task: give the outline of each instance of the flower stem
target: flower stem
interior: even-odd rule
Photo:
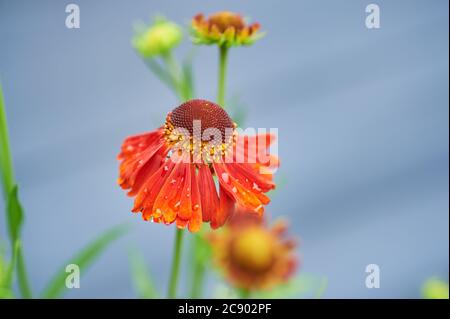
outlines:
[[[172,83],[172,87],[177,96],[180,100],[184,100],[185,99],[183,89],[183,85],[182,80],[180,77],[180,70],[178,65],[171,52],[168,52],[162,56],[165,63],[168,69],[168,73],[170,77]]]
[[[180,264],[181,256],[181,250],[183,238],[183,231],[182,229],[178,229],[176,230],[172,264],[171,275],[169,284],[168,297],[172,299],[176,297],[176,293],[178,281]]]
[[[19,287],[22,297],[26,299],[30,299],[32,298],[32,294],[27,274],[25,261],[24,258],[22,249],[20,244],[17,254],[17,263],[18,279]]]
[[[246,289],[239,289],[238,292],[241,299],[249,299],[250,297],[250,290]]]
[[[217,102],[220,106],[224,107],[225,105],[225,100],[226,78],[226,71],[227,65],[228,51],[228,47],[224,46],[220,46],[219,49],[219,68],[218,89]]]
[[[205,257],[205,245],[207,245],[202,236],[204,236],[204,232],[200,231],[192,236],[192,247],[191,256],[193,256],[192,271],[192,276],[190,295],[191,299],[198,299],[202,297],[203,288],[206,268],[206,263],[209,261]]]

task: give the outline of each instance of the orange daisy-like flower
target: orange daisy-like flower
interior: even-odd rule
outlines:
[[[175,223],[180,228],[187,228],[193,232],[200,230],[202,222],[210,222],[212,229],[222,226],[233,213],[236,207],[246,208],[261,215],[270,200],[265,193],[274,188],[271,169],[279,165],[276,156],[268,154],[268,148],[274,140],[274,135],[264,134],[253,136],[240,136],[233,121],[221,107],[209,101],[196,99],[183,103],[168,114],[164,126],[154,131],[129,137],[124,141],[118,158],[121,162],[118,182],[121,187],[129,190],[128,195],[135,197],[133,212],[141,212],[144,219],[167,224]],[[217,177],[217,186],[213,177]]]
[[[213,14],[206,19],[203,14],[199,14],[194,17],[192,21],[192,30],[193,42],[197,44],[216,44],[227,47],[243,45],[250,45],[263,36],[263,33],[259,33],[260,27],[259,23],[255,23],[248,25],[240,14],[224,11]]]
[[[268,289],[287,281],[293,274],[297,266],[297,260],[294,253],[295,241],[284,236],[288,225],[282,221],[276,222],[272,227],[268,227],[261,218],[253,217],[249,214],[239,213],[219,232],[210,234],[209,236],[212,247],[214,261],[228,281],[236,287],[248,290],[257,290]]]

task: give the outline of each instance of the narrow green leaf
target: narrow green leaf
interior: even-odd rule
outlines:
[[[84,270],[93,263],[96,259],[110,244],[128,231],[128,227],[125,225],[119,225],[107,231],[100,236],[78,253],[75,257],[70,260],[56,273],[42,293],[41,298],[57,298],[61,296],[65,289],[65,284],[67,275],[66,270],[66,265],[73,264],[77,265],[81,271]]]
[[[144,60],[149,69],[165,84],[171,89],[175,91],[176,93],[176,88],[173,83],[171,76],[167,70],[159,64],[156,60],[152,58],[149,58]]]
[[[14,175],[13,166],[9,143],[9,137],[8,126],[4,101],[2,87],[0,83],[0,170],[1,168],[0,174],[2,178],[2,184],[5,200],[8,200],[9,195],[15,183],[14,180]]]
[[[15,245],[15,253],[17,254],[16,258],[17,266],[17,275],[19,286],[20,291],[23,298],[27,299],[31,299],[32,297],[32,293],[27,274],[25,260],[23,254],[23,252],[20,240],[16,240]]]
[[[3,249],[0,249],[0,299],[9,299],[14,297],[12,289],[13,278],[13,274],[16,263],[16,258],[19,245],[17,241],[12,255],[12,259],[9,265],[6,261],[4,257],[4,253]]]
[[[144,260],[140,254],[136,250],[132,250],[129,255],[130,261],[131,270],[133,282],[139,298],[146,299],[151,299],[158,298],[158,294]]]
[[[192,50],[188,56],[187,56],[183,62],[182,67],[182,73],[183,79],[182,83],[183,95],[185,100],[192,99],[195,95],[195,90],[193,74],[193,60],[196,53],[196,51]]]
[[[8,225],[8,229],[10,237],[11,242],[15,243],[19,239],[20,235],[21,226],[23,222],[23,210],[21,205],[18,199],[18,186],[14,185],[8,197],[7,203]]]

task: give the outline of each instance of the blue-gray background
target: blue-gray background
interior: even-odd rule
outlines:
[[[328,277],[329,284],[324,297],[419,297],[421,284],[433,274],[448,280],[449,244],[449,183],[448,2],[444,0],[426,1],[377,1],[381,9],[381,29],[371,31],[365,27],[365,7],[372,1],[175,1],[71,1],[81,6],[81,29],[71,31],[64,26],[66,1],[1,1],[0,6],[0,76],[4,90],[15,166],[26,215],[23,238],[32,285],[35,291],[41,290],[53,272],[77,251],[101,232],[125,220],[136,226],[132,233],[115,244],[82,276],[81,289],[70,290],[66,297],[135,297],[129,274],[128,247],[138,247],[151,267],[158,287],[165,290],[171,254],[173,228],[143,222],[129,212],[132,202],[116,184],[118,164],[115,157],[125,136],[155,128],[176,103],[175,98],[146,68],[130,47],[133,22],[160,13],[184,25],[195,13],[227,9],[240,12],[261,22],[268,35],[252,47],[235,49],[231,51],[228,86],[230,95],[238,94],[251,112],[246,124],[252,127],[279,127],[279,148],[282,164],[279,174],[287,181],[275,195],[269,209],[271,216],[287,216],[291,222],[291,232],[301,238],[302,271]],[[215,99],[217,52],[211,47],[200,47],[195,66],[199,97]],[[381,267],[381,289],[366,289],[364,282],[366,264],[375,263]],[[188,39],[176,53],[180,57],[190,51]],[[0,235],[5,235],[3,220]],[[212,280],[208,288],[215,290]]]

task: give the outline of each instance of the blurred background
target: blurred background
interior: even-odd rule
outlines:
[[[0,1],[0,75],[5,97],[15,168],[26,216],[23,232],[24,247],[32,285],[35,291],[40,291],[55,271],[78,250],[111,226],[127,221],[135,226],[132,232],[112,245],[88,271],[82,273],[81,288],[69,290],[66,298],[134,298],[127,251],[134,246],[142,252],[160,290],[165,290],[169,274],[174,228],[143,222],[140,216],[131,214],[132,201],[116,184],[118,165],[116,157],[123,139],[128,135],[151,130],[162,123],[167,112],[177,105],[177,99],[149,71],[130,45],[134,21],[147,21],[158,12],[186,26],[194,14],[225,10],[239,12],[261,23],[268,35],[252,47],[232,49],[229,62],[228,97],[235,95],[248,107],[247,126],[278,128],[281,165],[278,175],[282,183],[267,210],[271,218],[286,216],[291,221],[291,232],[301,239],[302,272],[328,277],[324,298],[420,298],[420,288],[425,280],[434,275],[449,280],[449,59],[449,1],[376,1],[381,10],[381,29],[367,29],[365,7],[373,1],[236,1],[177,0],[115,1]],[[217,48],[199,46],[194,64],[198,98],[216,99]],[[365,266],[374,263],[381,268],[381,288],[372,290],[365,287]],[[67,29],[65,7],[70,2],[79,4],[81,13],[81,29]],[[182,58],[192,47],[187,37],[175,54]],[[207,283],[210,295],[215,289],[217,281],[213,275]],[[0,231],[2,239],[7,239],[3,216]]]

